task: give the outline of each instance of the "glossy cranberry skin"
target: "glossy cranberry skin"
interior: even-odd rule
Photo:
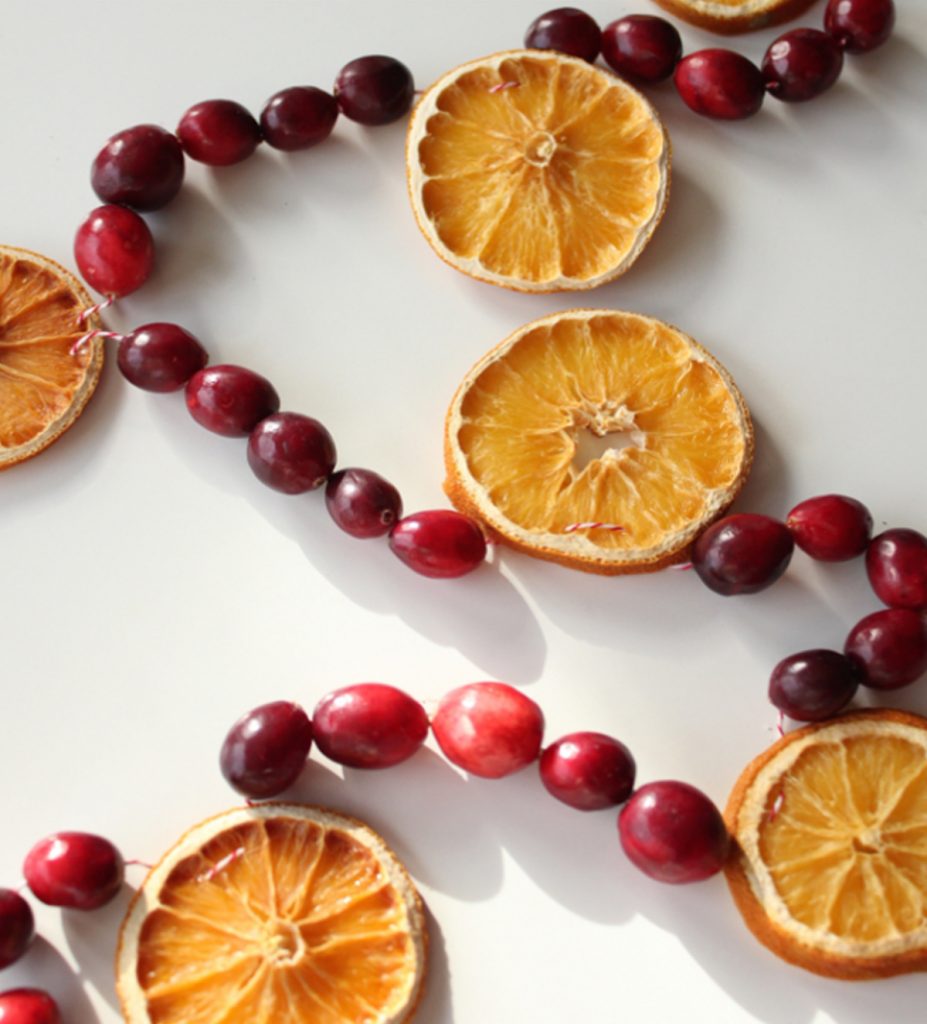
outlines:
[[[795,720],[807,722],[824,720],[836,714],[846,706],[855,694],[863,676],[858,664],[844,654],[826,649],[813,649],[791,655],[779,662],[771,673],[768,692],[771,703],[786,715]]]
[[[122,206],[108,205],[96,208],[79,227],[74,242],[75,261],[85,281],[98,292],[110,297],[122,297],[138,289],[149,277],[154,261],[154,242],[146,223],[138,214]]]
[[[337,75],[333,91],[341,112],[351,120],[367,126],[377,126],[396,121],[407,113],[414,99],[414,81],[411,73],[405,65],[390,56],[371,55],[356,59],[345,65]]]
[[[127,129],[111,137],[95,158],[91,171],[92,189],[103,202],[128,206],[140,211],[159,210],[174,198],[182,185],[184,174],[184,158],[182,146],[175,136],[159,126],[146,124]]]
[[[442,509],[423,511],[405,517],[394,526],[389,535],[390,548],[404,564],[420,574],[432,578],[456,578],[473,571],[484,561],[486,554],[486,542],[482,531],[475,521],[455,511]]]
[[[317,420],[298,413],[280,412],[261,420],[250,434],[247,453],[249,465],[257,477],[268,486],[285,494],[300,494],[317,488],[326,482],[335,465],[336,451],[333,439],[327,429]]]
[[[33,988],[21,988],[0,992],[0,1024],[61,1024],[61,1017],[59,1009],[54,999],[44,991]]]
[[[539,755],[544,725],[543,713],[537,704],[512,686],[496,682],[481,682],[458,687],[445,695],[432,719],[432,730],[441,749],[451,762],[474,775],[486,778],[500,778],[520,770],[535,761]]]
[[[342,688],[326,695],[316,706],[313,713],[314,733],[318,749],[331,760],[349,767],[364,769],[377,769],[391,767],[411,757],[422,745],[428,734],[429,721],[423,705],[397,688],[381,683],[361,683]]]
[[[895,8],[892,0],[830,0],[824,14],[824,30],[830,34],[845,51],[854,54],[867,53],[882,45],[891,35],[895,19]]]
[[[697,539],[692,550],[693,567],[706,586],[718,593],[726,596],[756,592],[765,589],[783,574],[792,556],[794,544],[788,528],[782,523],[767,516],[749,513],[741,513],[722,518],[707,528]]]
[[[702,880],[716,874],[723,865],[729,850],[728,834],[722,816],[711,800],[695,787],[679,781],[658,781],[643,786],[634,793],[619,813],[618,827],[621,844],[632,863],[650,877],[666,883],[679,884]]]
[[[270,382],[255,372],[239,366],[222,364],[204,368],[193,375],[187,383],[185,392],[187,407],[194,419],[203,427],[222,436],[240,437],[249,435],[260,421],[278,411],[280,402],[277,394]]]
[[[387,535],[402,515],[402,501],[399,491],[383,477],[373,471],[359,468],[349,468],[333,473],[326,484],[325,498],[326,506],[334,522],[344,531],[357,538],[365,539]]]
[[[124,377],[135,386],[152,392],[163,393],[180,390],[191,376],[206,365],[208,358],[206,351],[194,336],[176,324],[156,322],[140,326],[120,340],[117,352],[117,363]]]
[[[177,128],[177,135],[184,151],[191,158],[210,166],[226,166],[238,163],[248,158],[255,151],[262,138],[260,125],[247,109],[237,102],[225,99],[214,99],[198,103],[188,109],[181,118]]]
[[[799,28],[786,33],[772,43],[764,56],[761,66],[768,93],[783,102],[803,102],[816,97],[832,86],[839,77],[843,64],[843,52],[832,36],[818,30],[807,28]]]
[[[0,969],[7,967],[17,961],[26,951],[34,935],[34,917],[29,905],[17,891],[0,887]]]
[[[58,832],[40,841],[29,851],[24,862],[23,871],[28,886],[37,899],[49,905],[82,910],[92,910],[102,906],[116,896],[122,886],[124,874],[124,861],[115,846],[103,837],[83,832]]]
[[[533,21],[526,31],[524,46],[531,49],[553,50],[580,58],[591,63],[595,62],[602,46],[602,34],[596,21],[584,11],[571,7],[563,7],[546,12]]]
[[[294,151],[312,147],[325,140],[331,133],[338,117],[338,103],[331,94],[315,87],[294,86],[274,94],[267,102],[261,114],[261,130],[266,141],[273,148],[284,151]]]
[[[848,560],[857,557],[866,551],[871,536],[873,521],[869,510],[861,503],[855,499],[839,494],[829,494],[810,498],[796,505],[787,515],[786,524],[797,546],[811,557],[821,561],[836,562]]]
[[[763,74],[752,62],[734,51],[720,48],[711,48],[695,52],[682,58],[677,65],[674,74],[674,83],[681,98],[694,112],[710,118],[725,120],[740,120],[756,114],[762,106],[765,90]]]
[[[639,14],[626,16],[607,25],[602,34],[602,57],[619,75],[636,83],[651,84],[666,80],[671,76],[682,55],[682,40],[676,28],[669,22],[659,17]]]
[[[920,610],[927,609],[927,537],[915,530],[899,528],[885,531],[873,539],[866,552],[866,569],[871,586],[881,601],[890,607]]]
[[[542,783],[550,794],[573,808],[589,811],[617,805],[625,801],[633,791],[636,769],[634,759],[626,746],[616,739],[597,732],[576,732],[563,737],[548,746],[540,755],[539,770]]]
[[[880,690],[896,689],[914,682],[927,670],[927,623],[922,613],[906,609],[885,609],[866,616],[853,627],[846,640],[844,649],[847,656],[859,664],[864,674],[863,685]]]
[[[252,799],[262,799],[277,795],[294,783],[304,768],[313,741],[313,726],[305,711],[296,703],[285,701],[276,701],[254,708],[241,717],[228,732],[220,751],[220,769],[224,777],[234,789]]]

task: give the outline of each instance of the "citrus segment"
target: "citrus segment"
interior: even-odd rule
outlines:
[[[475,61],[449,72],[425,93],[410,121],[407,154],[410,197],[421,230],[440,256],[456,268],[482,280],[527,292],[591,288],[619,275],[634,262],[661,218],[669,182],[669,142],[653,108],[633,87],[583,60],[552,52],[513,51]]]
[[[658,5],[682,19],[706,29],[722,34],[733,34],[770,27],[795,17],[811,6],[814,0],[654,0]]]
[[[267,804],[228,812],[191,829],[152,871],[131,905],[122,929],[117,962],[118,989],[126,1021],[134,1024],[264,1024],[284,1020],[300,1024],[398,1024],[411,1019],[420,994],[425,965],[425,927],[421,901],[401,864],[379,836],[362,823],[312,806]]]

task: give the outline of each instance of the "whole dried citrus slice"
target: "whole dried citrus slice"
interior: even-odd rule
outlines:
[[[811,6],[814,0],[654,0],[657,4],[669,12],[690,23],[721,34],[733,34],[770,27],[795,17]]]
[[[447,73],[425,93],[413,113],[408,131],[407,160],[409,191],[418,224],[435,251],[453,267],[484,281],[518,290],[539,292],[591,288],[619,276],[636,260],[660,220],[668,194],[671,156],[667,137],[651,104],[635,89],[607,71],[576,58],[548,51],[510,51],[470,62]]]
[[[817,973],[846,980],[880,977],[927,968],[927,719],[896,711],[870,709],[789,733],[748,766],[733,790],[725,815],[737,848],[725,871],[736,903],[753,933],[781,958]]]
[[[189,830],[153,869],[132,902],[123,925],[117,957],[117,988],[127,1024],[376,1024],[398,1024],[412,1019],[422,988],[426,958],[426,935],[422,902],[403,866],[378,834],[360,822],[321,808],[292,804],[265,804],[228,811]]]
[[[466,376],[449,407],[445,435],[446,491],[457,508],[478,518],[500,539],[530,554],[589,571],[610,574],[651,571],[680,560],[698,533],[727,508],[744,482],[752,460],[753,432],[747,408],[730,375],[707,351],[678,329],[650,317],[613,310],[574,310],[550,315],[520,328],[478,362]]]
[[[72,345],[85,334],[101,325],[98,316],[91,316],[82,324],[78,316],[94,302],[74,276],[49,258],[21,249],[0,245],[0,471],[33,456],[55,441],[75,422],[93,393],[103,365],[104,343],[98,336],[72,353]]]

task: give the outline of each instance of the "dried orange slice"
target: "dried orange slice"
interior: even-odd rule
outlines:
[[[543,292],[591,288],[615,278],[629,268],[646,245],[661,217],[669,191],[670,161],[669,141],[652,106],[638,91],[609,72],[576,58],[548,51],[510,51],[470,62],[445,74],[423,96],[412,115],[406,141],[409,193],[420,229],[440,257],[457,269],[484,281],[522,291]]]
[[[71,347],[82,335],[100,326],[99,316],[89,317],[82,325],[77,318],[94,303],[75,276],[48,258],[26,250],[0,245],[0,471],[33,456],[55,441],[75,422],[93,393],[103,365],[104,342],[97,336],[72,354]]]
[[[737,848],[725,871],[736,902],[752,932],[781,958],[817,973],[843,979],[865,979],[927,969],[927,719],[896,711],[870,709],[791,732],[748,766],[733,790],[725,815]]]
[[[654,0],[657,4],[669,12],[690,23],[720,34],[733,34],[770,27],[795,17],[811,6],[814,0]]]
[[[117,957],[117,986],[125,1020],[132,1024],[397,1024],[412,1019],[421,992],[426,962],[426,935],[422,902],[401,863],[377,834],[361,822],[320,808],[294,804],[265,804],[228,811],[189,830],[151,872],[132,902],[123,925]]]
[[[753,458],[753,432],[747,408],[730,375],[705,349],[677,329],[647,316],[612,310],[576,310],[552,314],[519,329],[475,364],[459,387],[448,412],[445,436],[446,492],[460,510],[480,519],[498,538],[530,554],[575,568],[607,574],[653,571],[680,559],[699,532],[730,505],[743,483]]]

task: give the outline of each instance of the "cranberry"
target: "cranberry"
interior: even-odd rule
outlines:
[[[594,63],[601,49],[602,34],[596,21],[584,11],[569,6],[549,11],[536,18],[527,29],[524,44],[526,48],[558,51]]]
[[[621,810],[618,820],[620,841],[627,856],[644,873],[659,881],[676,884],[702,880],[718,872],[724,864],[729,848],[728,834],[721,814],[709,798],[695,787],[679,781],[658,781],[644,786],[636,791]]]
[[[844,50],[852,54],[867,53],[883,44],[890,36],[894,25],[895,11],[893,0],[830,0],[824,14],[824,28]]]
[[[396,687],[378,683],[363,683],[349,686],[329,693],[317,705],[313,713],[314,733],[318,749],[329,758],[348,767],[367,769],[387,768],[407,759],[420,748],[427,736],[429,727],[428,716],[421,704]]]
[[[322,485],[334,468],[336,457],[335,445],[329,432],[321,423],[310,417],[290,412],[282,412],[269,416],[258,423],[250,434],[247,455],[249,464],[257,477],[270,487],[287,494],[297,494],[312,490]]]
[[[318,88],[295,86],[283,90],[273,95],[267,102],[261,114],[261,129],[268,144],[279,150],[292,151],[308,148],[320,143],[330,135],[338,116],[338,104],[332,95]]]
[[[206,351],[194,336],[177,325],[169,323],[151,323],[139,327],[122,338],[118,346],[117,361],[120,371],[130,383],[145,390],[162,393],[179,390],[193,374],[204,367],[208,360]]]
[[[698,575],[709,588],[726,596],[759,591],[769,586],[783,574],[789,563],[793,550],[792,536],[784,524],[767,516],[749,513],[742,513],[726,517],[709,526],[696,540],[692,553],[692,564]]]
[[[809,100],[821,94],[833,85],[839,77],[843,63],[843,52],[833,38],[825,32],[808,28],[799,28],[786,33],[772,43],[763,58],[761,69],[766,82],[766,89],[773,97],[786,102],[799,102]]]
[[[221,435],[233,437],[247,436],[259,422],[279,409],[279,397],[270,382],[253,371],[235,365],[215,365],[199,370],[186,384],[186,404],[193,418],[205,428]]]
[[[820,721],[835,715],[853,698],[861,680],[861,672],[857,664],[847,656],[831,650],[814,649],[794,654],[780,661],[772,671],[768,692],[771,703],[789,717],[798,721]]]
[[[54,999],[44,991],[33,988],[17,988],[0,993],[0,1024],[61,1024],[60,1011]]]
[[[152,269],[154,254],[154,243],[147,225],[139,215],[121,206],[107,205],[96,208],[78,228],[74,245],[75,260],[82,275],[89,285],[104,295],[115,297],[125,296],[140,287],[147,279]]]
[[[901,528],[886,530],[871,541],[866,554],[866,568],[871,586],[881,601],[890,607],[916,609],[927,609],[927,537],[914,530]]]
[[[471,572],[484,561],[486,554],[486,542],[482,531],[475,521],[453,510],[428,510],[407,516],[395,524],[389,536],[390,548],[406,565],[422,575],[433,578],[455,578]]]
[[[602,54],[606,62],[622,77],[638,83],[657,83],[670,77],[682,55],[682,43],[680,35],[674,26],[662,18],[650,15],[629,15],[607,25],[602,34]]]
[[[48,905],[84,910],[95,909],[110,901],[119,891],[123,883],[124,863],[119,851],[106,839],[96,835],[79,832],[59,832],[39,841],[27,854],[23,868],[26,881],[35,897]]]
[[[389,482],[373,471],[356,468],[349,468],[332,474],[326,487],[325,498],[326,506],[332,518],[341,529],[355,537],[370,538],[386,535],[402,515],[402,502],[398,490]]]
[[[220,770],[231,786],[244,795],[256,799],[275,796],[293,784],[304,768],[313,738],[313,727],[305,711],[294,702],[278,701],[259,706],[246,713],[229,729],[220,752]]]
[[[29,905],[17,891],[0,887],[0,969],[10,966],[23,955],[31,942],[34,932],[34,917]]]
[[[345,65],[337,75],[333,91],[341,112],[351,120],[369,126],[381,125],[395,121],[407,113],[414,99],[414,83],[411,73],[407,67],[396,59],[386,56],[372,55],[356,59]]]
[[[905,686],[917,680],[927,669],[927,623],[921,613],[908,609],[888,609],[875,612],[863,618],[851,630],[845,642],[845,653],[860,665],[864,673],[863,684],[872,688],[886,690]]]
[[[91,172],[92,189],[104,202],[128,206],[141,211],[159,210],[174,198],[182,185],[184,174],[184,154],[180,143],[176,137],[159,126],[147,124],[133,127],[118,133],[110,138],[94,160]]]
[[[432,730],[441,749],[451,762],[472,774],[486,778],[500,778],[524,768],[538,757],[543,733],[544,721],[541,709],[535,702],[511,686],[496,682],[483,682],[458,687],[444,696],[432,720]]]
[[[596,732],[576,732],[563,737],[546,748],[540,756],[539,770],[542,783],[554,797],[579,810],[594,810],[616,805],[625,801],[633,790],[636,768],[633,757],[625,745],[612,737]]]
[[[834,562],[852,559],[866,551],[872,531],[872,518],[867,508],[855,499],[837,494],[828,494],[805,500],[794,507],[786,518],[786,524],[796,544],[811,557],[823,561]]]
[[[260,126],[248,110],[239,103],[225,99],[215,99],[201,102],[189,108],[180,119],[177,130],[177,135],[184,150],[188,156],[202,163],[212,166],[227,166],[243,161],[255,151],[262,138]]]
[[[683,57],[676,66],[674,80],[678,92],[685,103],[695,112],[711,118],[727,120],[743,119],[758,112],[763,101],[766,86],[762,73],[752,62],[739,54],[726,49],[712,48],[698,51]]]

